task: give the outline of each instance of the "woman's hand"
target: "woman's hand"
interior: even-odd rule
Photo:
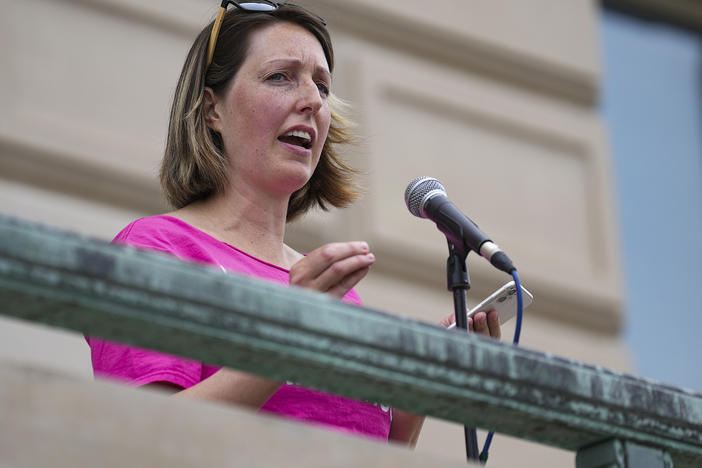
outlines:
[[[483,312],[478,312],[472,317],[468,317],[468,328],[470,331],[478,333],[498,339],[501,339],[501,329],[498,314],[495,310],[492,310],[487,313]],[[455,317],[453,312],[445,317],[440,321],[440,325],[447,327],[455,322]]]
[[[340,299],[363,278],[368,272],[375,259],[366,242],[356,241],[354,242],[330,243],[317,248],[292,266],[290,270],[290,284],[309,288],[330,294]]]

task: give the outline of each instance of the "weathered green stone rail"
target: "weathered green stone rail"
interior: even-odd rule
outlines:
[[[0,215],[0,313],[8,315],[240,369],[361,399],[381,402],[431,416],[485,428],[550,445],[581,452],[585,461],[593,453],[619,453],[621,447],[631,447],[634,454],[652,452],[680,467],[702,467],[702,395],[593,366],[513,346],[368,309],[351,306],[321,294],[227,274],[211,268],[190,265],[156,253],[142,252]],[[614,439],[626,441],[625,445],[607,442]],[[603,441],[606,449],[596,448]]]

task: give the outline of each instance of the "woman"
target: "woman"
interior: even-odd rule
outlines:
[[[365,242],[329,243],[303,256],[284,243],[285,224],[314,206],[346,206],[358,196],[353,186],[354,171],[339,159],[334,147],[351,139],[345,121],[334,111],[339,102],[330,94],[333,52],[324,21],[304,8],[287,4],[235,4],[235,8],[222,17],[221,30],[211,24],[201,32],[190,50],[178,84],[171,113],[167,146],[161,170],[162,187],[175,210],[165,215],[136,220],[119,233],[114,242],[163,251],[185,260],[213,264],[219,268],[322,291],[357,305],[361,301],[352,289],[367,273],[375,259]],[[177,391],[179,396],[236,403],[377,438],[415,444],[424,418],[377,405],[330,395],[225,368],[216,368],[176,357],[89,338],[95,374],[115,377],[134,385],[157,385]],[[499,336],[497,316],[476,318],[476,331]]]

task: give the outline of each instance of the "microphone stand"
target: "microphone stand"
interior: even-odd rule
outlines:
[[[454,309],[456,323],[456,327],[464,330],[468,333],[467,318],[467,308],[466,293],[470,286],[469,272],[467,268],[466,259],[469,250],[465,251],[459,250],[452,242],[448,241],[449,256],[447,260],[447,286],[449,290],[453,291]],[[479,460],[479,452],[476,429],[464,425],[464,431],[467,457],[469,461],[475,460]]]

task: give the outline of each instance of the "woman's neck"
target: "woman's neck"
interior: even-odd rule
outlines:
[[[250,196],[233,189],[230,193],[212,196],[207,199],[195,202],[169,214],[190,224],[223,242],[230,244],[256,257],[287,269],[302,256],[284,244],[287,209],[287,200],[276,200]]]

